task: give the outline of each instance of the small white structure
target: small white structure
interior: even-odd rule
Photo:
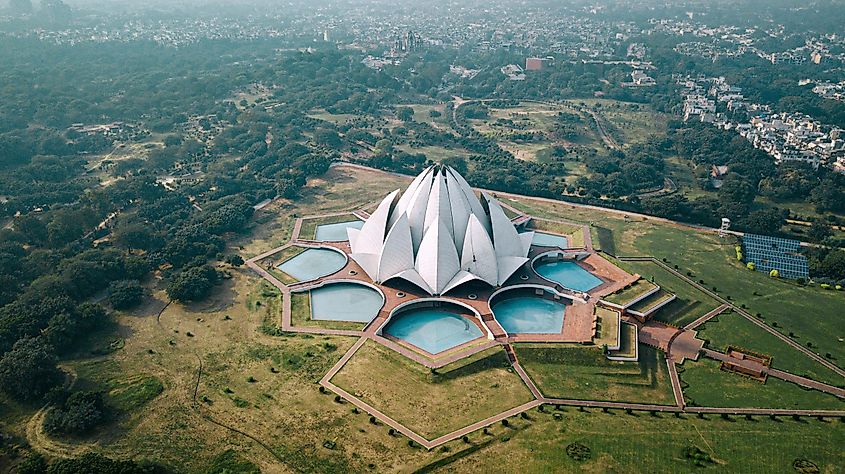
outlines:
[[[534,232],[519,233],[495,199],[483,193],[481,201],[460,174],[448,166],[436,165],[428,168],[415,179],[400,197],[399,190],[389,193],[360,229],[347,228],[353,258],[375,282],[383,282],[393,278],[399,278],[412,283],[432,295],[441,295],[465,283],[476,280],[485,282],[495,287],[501,285],[515,272],[526,263]]]
[[[721,220],[720,232],[719,233],[720,236],[724,236],[729,229],[731,224],[731,223],[730,219],[723,217]]]

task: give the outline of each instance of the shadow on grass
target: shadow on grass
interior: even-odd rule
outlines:
[[[483,372],[490,369],[511,367],[504,350],[500,350],[495,353],[474,361],[457,366],[451,369],[447,366],[432,372],[429,377],[430,383],[438,383],[470,376]],[[455,363],[460,364],[460,362]]]

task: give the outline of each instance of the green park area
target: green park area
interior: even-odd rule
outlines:
[[[369,340],[332,379],[333,383],[379,409],[389,416],[429,439],[435,438],[533,400],[531,393],[511,367],[503,350],[498,346],[432,371],[400,354]]]
[[[717,316],[698,328],[698,337],[705,340],[707,347],[719,351],[724,352],[728,346],[738,347],[771,356],[773,367],[795,374],[836,386],[844,386],[845,382],[842,377],[809,357],[770,333],[763,331],[755,324],[737,313],[729,312]],[[801,340],[796,340],[800,345]]]
[[[649,293],[656,289],[657,285],[645,279],[640,279],[617,292],[602,298],[604,300],[611,303],[625,306]]]
[[[608,356],[632,359],[639,357],[639,347],[637,335],[637,326],[627,322],[622,322],[621,324],[619,336],[619,349],[608,352]],[[651,350],[645,346],[644,347],[646,351]]]
[[[723,419],[717,415],[706,415],[702,418],[689,414],[675,415],[634,412],[630,415],[618,409],[604,413],[598,409],[587,409],[583,412],[571,407],[559,411],[546,407],[545,413],[533,412],[530,420],[515,420],[508,429],[497,429],[498,440],[484,449],[456,460],[448,468],[457,472],[482,471],[490,467],[492,460],[507,459],[509,464],[520,466],[520,472],[534,473],[553,472],[647,472],[651,473],[690,472],[794,472],[793,463],[800,459],[808,459],[823,472],[835,472],[843,466],[841,446],[845,441],[845,434],[835,419],[820,422],[813,419],[792,420],[789,416],[771,420],[767,417],[730,417]],[[691,449],[701,451],[713,460],[705,467],[698,467],[684,453]],[[589,448],[589,458],[585,460],[567,454],[567,447],[577,444]]]
[[[619,362],[607,360],[599,347],[562,344],[526,344],[516,344],[516,351],[521,364],[545,397],[553,398],[590,400],[610,400],[624,402],[672,405],[674,398],[663,354],[646,346],[640,346],[638,362]]]
[[[710,359],[701,359],[697,361],[686,360],[679,370],[679,375],[683,383],[685,397],[688,405],[693,406],[768,408],[801,409],[825,409],[842,410],[845,406],[845,402],[833,395],[811,389],[807,389],[793,383],[770,377],[763,383],[745,376],[720,370],[720,362]]]

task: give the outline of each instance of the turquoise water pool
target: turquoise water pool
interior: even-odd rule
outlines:
[[[378,291],[363,285],[351,283],[334,283],[315,289],[311,291],[311,301],[312,319],[318,320],[356,322],[367,323],[373,320],[383,305],[383,298]]]
[[[516,297],[507,299],[493,305],[492,309],[496,319],[509,334],[529,333],[538,334],[544,334],[561,333],[565,310],[565,304],[536,297]]]
[[[550,234],[541,232],[535,232],[532,241],[534,245],[550,247],[558,247],[562,249],[568,248],[569,244],[567,238],[563,236]]]
[[[364,222],[360,220],[329,224],[317,225],[315,237],[317,241],[343,241],[348,240],[346,229],[349,228],[354,228],[359,229],[363,226]]]
[[[413,310],[394,316],[385,328],[385,333],[408,342],[432,354],[436,354],[483,336],[482,331],[472,322],[462,316],[446,311],[434,309],[422,309],[420,310]]]
[[[346,263],[346,257],[340,253],[332,250],[316,248],[311,248],[289,259],[277,266],[278,269],[300,281],[306,281],[329,275],[338,271],[344,267]]]
[[[535,271],[545,278],[558,283],[566,288],[582,292],[588,291],[602,284],[602,280],[592,274],[573,261],[556,261],[558,262],[538,263],[535,267]]]

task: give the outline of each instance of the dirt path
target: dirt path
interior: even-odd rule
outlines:
[[[89,451],[98,444],[95,443],[81,443],[79,444],[62,442],[50,437],[44,430],[43,425],[47,413],[53,408],[48,405],[44,405],[34,414],[26,424],[25,431],[27,441],[31,447],[40,452],[54,458],[67,458],[79,456]],[[62,367],[66,372],[66,377],[65,388],[69,390],[74,386],[78,378],[76,373],[72,368],[66,367]]]

